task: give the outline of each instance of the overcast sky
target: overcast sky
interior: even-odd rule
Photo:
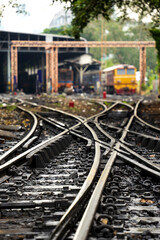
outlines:
[[[7,31],[15,31],[33,33],[40,33],[44,30],[42,29],[49,27],[49,25],[52,19],[57,12],[63,9],[64,4],[63,6],[61,3],[57,3],[57,2],[52,5],[51,6],[52,0],[17,0],[18,3],[27,5],[26,6],[26,11],[29,13],[26,15],[20,14],[16,14],[15,9],[8,7],[7,6],[4,12],[3,17],[1,20],[1,28],[2,28]],[[5,3],[8,1],[6,0],[0,0],[0,4]]]

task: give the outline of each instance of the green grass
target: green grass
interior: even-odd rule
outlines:
[[[61,94],[56,97],[61,98],[65,98],[67,97]]]
[[[5,108],[10,111],[14,111],[17,107],[16,105],[9,105]]]
[[[53,105],[58,106],[56,107],[63,105],[59,102],[54,102]]]
[[[15,105],[8,105],[5,107],[4,107],[2,103],[0,104],[0,108],[5,108],[7,110],[12,111],[13,111],[18,107]]]
[[[104,101],[104,104],[109,107],[110,106],[113,104],[110,102]]]

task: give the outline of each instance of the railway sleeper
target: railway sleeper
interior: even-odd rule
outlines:
[[[45,166],[51,161],[49,160],[56,158],[54,157],[58,155],[64,150],[65,150],[70,143],[70,136],[68,135],[64,135],[66,136],[62,136],[55,140],[46,144],[45,144],[41,147],[40,148],[33,151],[26,156],[26,157],[28,164],[29,165],[33,168],[45,168]]]
[[[31,208],[42,207],[51,208],[53,207],[57,209],[58,208],[65,209],[70,206],[71,202],[66,199],[60,198],[62,199],[45,200],[30,200],[14,201],[10,202],[2,201],[1,199],[0,205],[0,209],[24,209]]]
[[[148,168],[147,165],[142,164],[124,155],[120,153],[116,154],[118,155],[120,159],[125,161],[132,165],[134,165],[136,167],[137,171],[141,170],[148,173],[149,174],[156,177],[156,178],[160,178],[160,173],[158,171],[154,170],[154,165],[152,166],[153,168],[151,168],[151,164]]]
[[[92,146],[92,140],[88,138],[83,136],[81,132],[81,135],[75,132],[75,129],[74,131],[72,130],[69,132],[72,134],[73,138],[74,138],[78,139],[76,138],[84,139],[86,142],[87,140],[87,146],[86,144],[87,151],[91,151],[90,150]]]
[[[136,144],[138,144],[142,146],[143,147],[145,147],[149,150],[154,150],[156,152],[160,152],[160,140],[153,137],[153,138],[140,135],[139,134],[136,138]]]

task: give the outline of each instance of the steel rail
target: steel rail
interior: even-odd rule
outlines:
[[[137,135],[144,137],[149,137],[151,139],[156,140],[160,140],[160,138],[158,137],[156,137],[154,136],[141,133],[129,130],[127,130],[127,132],[132,134]]]
[[[110,172],[113,165],[116,159],[118,152],[116,151],[119,150],[121,146],[121,142],[124,142],[124,138],[125,138],[127,133],[126,129],[128,130],[129,126],[130,127],[134,117],[135,111],[134,114],[131,116],[126,128],[125,127],[125,132],[124,130],[120,139],[121,141],[117,142],[115,147],[117,150],[114,150],[111,155],[102,173],[94,190],[88,204],[86,209],[83,215],[81,220],[74,237],[74,240],[83,240],[87,239],[88,234],[97,208],[104,188]],[[154,175],[158,175],[159,178],[159,172]],[[139,164],[138,164],[139,166],[141,165]]]
[[[67,225],[70,221],[73,215],[76,211],[77,205],[80,205],[84,199],[84,196],[88,193],[89,189],[90,189],[99,167],[101,154],[100,149],[100,144],[96,142],[95,143],[95,155],[91,169],[87,177],[75,199],[70,206],[64,215],[63,215],[58,224],[53,231],[49,239],[60,240],[62,240],[66,231],[66,227]],[[95,134],[93,130],[91,128],[92,134],[93,132],[93,137],[95,137]],[[88,125],[86,124],[85,124],[86,126]]]
[[[75,117],[78,121],[79,119],[79,123],[71,127],[66,130],[65,130],[61,133],[51,138],[46,140],[39,144],[35,146],[30,149],[29,149],[15,157],[9,160],[5,163],[1,165],[0,166],[0,173],[1,173],[11,166],[15,164],[23,158],[28,154],[33,151],[37,148],[41,147],[46,144],[55,140],[59,137],[63,135],[68,133],[70,131],[75,129],[80,126],[83,122],[87,121],[88,120],[83,120],[78,117],[75,116],[71,114],[61,111],[51,108],[43,106],[44,105],[38,105],[44,108],[50,109],[50,110],[62,113],[63,114],[71,116],[74,118]],[[27,102],[23,102],[25,101],[21,100],[21,104],[27,103],[35,106],[36,105],[38,104]],[[105,108],[105,110],[101,112],[103,113],[107,110]],[[22,145],[24,143],[23,141]],[[14,148],[16,146],[15,144]],[[23,109],[22,107],[21,109]]]
[[[126,142],[124,140],[126,137],[128,132],[129,132],[128,130],[132,123],[134,118],[135,118],[135,110],[134,113],[131,117],[127,125],[124,129],[121,137],[119,140],[121,143],[121,147],[124,147],[122,148],[129,152],[140,160],[140,161],[149,166],[155,170],[157,170],[159,173],[160,169],[160,168],[154,164],[153,163],[149,163],[151,162],[145,158],[134,151],[125,145]],[[139,101],[136,106],[136,108],[138,104],[139,106]]]
[[[120,139],[121,145],[125,150],[131,153],[135,156],[141,161],[145,164],[149,166],[155,170],[160,171],[160,168],[154,164],[150,163],[147,159],[141,156],[137,153],[133,151],[125,145],[123,145],[127,143],[124,140],[127,134],[128,131],[129,133],[129,126],[130,126],[132,122],[134,117],[135,117],[135,110],[134,113],[130,120],[128,124],[124,129],[122,136]],[[120,103],[119,101],[117,102],[116,102],[105,111],[104,109],[104,112],[105,112],[110,110],[116,106],[117,104],[121,104],[126,106],[132,109],[131,110],[135,109],[134,108],[128,104],[124,103]],[[104,113],[101,113],[94,115],[87,119],[83,121],[82,120],[83,124],[86,120],[87,123],[88,121],[96,116],[96,122],[97,122],[97,121],[98,117],[102,116]],[[143,99],[140,99],[135,108],[136,109],[138,108],[139,104],[142,100]],[[115,139],[110,136],[110,135],[106,133],[106,136],[112,139],[113,140]],[[101,144],[99,140],[96,140],[97,142]],[[96,126],[100,129],[98,130],[102,130],[98,127],[97,123],[96,124]],[[104,104],[100,104],[103,106],[104,106]],[[144,124],[146,123],[142,120],[144,123]],[[105,133],[104,131],[101,132]],[[150,125],[151,127],[153,126],[151,125]],[[72,114],[71,116],[73,116]],[[78,119],[79,121],[79,118]]]
[[[142,119],[137,115],[137,111],[138,107],[143,100],[144,99],[140,99],[137,104],[135,108],[134,113],[135,116],[138,120],[146,125],[151,128],[159,132],[160,132],[160,128],[154,126],[148,123]]]
[[[75,212],[78,204],[80,204],[84,197],[84,195],[86,195],[90,188],[95,177],[99,166],[100,160],[100,144],[97,142],[99,141],[97,136],[91,127],[88,126],[87,122],[91,120],[93,118],[98,115],[102,115],[107,111],[114,107],[112,105],[109,109],[105,108],[103,112],[90,117],[84,120],[83,123],[92,133],[95,143],[95,156],[92,167],[87,178],[84,183],[81,189],[75,199],[72,203],[69,208],[64,215],[63,215],[58,224],[53,231],[49,239],[55,239],[53,240],[63,239],[66,231],[66,228],[70,221],[72,217],[72,216]]]
[[[125,145],[126,144],[121,143],[121,147],[125,150],[127,151],[136,157],[142,162],[144,163],[142,164],[145,164],[151,168],[159,172],[160,172],[160,167],[159,167],[156,165],[152,163],[150,163],[150,161],[145,158],[134,151]]]
[[[39,105],[35,103],[30,103],[32,102],[24,101],[26,102],[21,102],[22,104],[26,103],[32,105],[36,107],[37,106],[48,109],[49,110],[61,113],[68,116],[75,118],[79,121],[83,123],[86,122],[87,122],[93,118],[94,118],[98,115],[102,115],[111,108],[113,107],[111,105],[108,109],[106,105],[99,102],[100,105],[103,106],[104,110],[101,112],[93,115],[88,118],[84,119],[84,120],[79,117],[74,115],[70,113],[65,112],[61,110],[58,110],[54,108],[45,106],[43,105]]]
[[[160,170],[159,172],[152,169],[146,166],[145,165],[138,162],[128,157],[123,155],[124,154],[118,153],[117,154],[120,158],[121,159],[128,163],[129,163],[135,166],[135,165],[144,171],[146,171],[146,172],[151,174],[149,175],[152,175],[157,178],[160,179]]]
[[[66,230],[66,226],[70,221],[71,220],[70,215],[72,214],[72,210],[74,212],[72,205],[71,205],[67,212],[65,214],[60,221],[60,222],[56,227],[52,233],[50,239],[55,239],[53,240],[59,239],[63,239],[64,235],[63,235]],[[102,174],[102,178],[106,178],[109,174],[110,170],[115,159],[116,159],[117,151],[114,151],[114,152],[108,162],[109,166],[109,168],[107,164],[107,171],[105,168],[104,173],[105,171],[104,176]],[[95,203],[96,205],[96,201],[95,200],[97,195],[97,191],[95,195],[93,198],[94,205]],[[116,148],[120,148],[121,144],[121,143],[118,142],[116,145]],[[77,233],[78,237],[79,240],[82,239],[83,236],[78,234]],[[84,230],[84,228],[86,225],[84,226],[83,224],[82,229]],[[96,187],[99,189],[100,189],[100,186]],[[91,207],[93,211],[93,204]],[[86,218],[88,219],[88,213]],[[66,217],[66,223],[64,220]],[[93,116],[89,118],[92,119],[93,117]],[[88,231],[81,231],[83,232],[87,232]],[[83,197],[83,195],[79,195],[82,197]],[[79,203],[80,201],[82,199],[79,199]],[[102,115],[104,114],[100,114],[98,115]],[[113,108],[113,106],[110,107]],[[86,122],[88,120],[87,118]],[[85,215],[86,214],[82,215],[85,216]],[[76,235],[75,238],[76,240]],[[127,104],[126,106],[128,106]],[[84,193],[86,193],[85,191]],[[133,111],[133,108],[132,109]],[[87,182],[87,179],[86,180]],[[74,205],[74,202],[73,203]],[[78,229],[77,230],[78,232]]]
[[[55,140],[59,137],[65,134],[66,134],[72,130],[76,129],[78,127],[84,122],[87,120],[84,120],[80,119],[80,118],[68,113],[51,108],[43,106],[44,105],[39,105],[45,108],[47,108],[53,111],[56,111],[66,115],[73,116],[71,117],[75,118],[80,121],[80,122],[75,125],[71,127],[66,130],[65,130],[61,133],[51,138],[46,140],[39,144],[35,146],[30,149],[29,149],[15,157],[9,160],[5,163],[0,166],[0,173],[4,171],[12,165],[17,163],[17,162],[23,158],[28,154],[33,151],[37,148],[38,148],[46,144]],[[31,103],[31,105],[34,105],[35,107],[35,103]],[[26,103],[23,101],[21,101],[22,104]],[[106,108],[103,112],[102,113],[106,111]],[[30,104],[30,102],[26,102],[28,103]]]
[[[0,166],[0,173],[4,171],[11,166],[15,164],[23,158],[28,154],[33,151],[36,150],[36,149],[41,147],[46,144],[53,143],[51,142],[57,139],[61,136],[69,132],[67,131],[69,130],[66,130],[61,133],[51,138],[46,140],[47,141],[44,141],[37,145],[29,149],[15,157],[9,160],[5,163],[1,165]]]
[[[65,130],[61,133],[51,138],[46,140],[35,146],[29,149],[15,157],[9,160],[5,163],[1,165],[0,166],[0,173],[4,171],[8,168],[14,164],[15,164],[20,160],[26,156],[28,154],[38,148],[55,140],[59,137],[67,133],[71,130],[75,128],[81,124],[82,123],[77,123],[77,124],[69,129]],[[26,102],[32,105],[35,105],[35,103]],[[21,104],[24,104],[25,103],[22,99],[21,102]],[[18,107],[21,109],[24,109],[20,107]],[[30,111],[24,110],[25,111],[29,112]],[[33,113],[31,112],[30,112],[31,114]],[[24,143],[23,141],[22,145]],[[14,148],[16,146],[15,144]],[[19,100],[18,98],[17,100]],[[37,118],[36,119],[37,121]]]
[[[134,107],[129,104],[122,102],[121,105],[123,105],[129,108],[133,111],[134,111]]]
[[[100,132],[101,131],[109,140],[110,138],[110,145],[113,146],[115,142],[115,139],[107,133],[100,127],[98,123],[98,118],[101,116],[96,116],[95,119],[95,124],[97,128],[97,130],[98,128]],[[113,108],[119,104],[119,102],[114,103],[111,107],[113,107],[108,109],[109,110]]]
[[[35,107],[38,106],[42,108],[43,108],[56,112],[61,113],[65,115],[69,116],[76,119],[81,122],[83,122],[83,120],[76,116],[70,113],[67,113],[61,110],[59,110],[49,107],[42,105],[40,105],[26,101],[25,103],[35,106]]]
[[[65,130],[57,135],[46,140],[35,146],[30,149],[29,149],[15,157],[9,160],[5,163],[0,166],[0,172],[4,171],[5,170],[11,166],[11,165],[15,164],[20,160],[26,156],[28,154],[38,148],[55,140],[59,137],[65,134],[66,134],[73,129],[74,129],[81,125],[81,122],[80,122],[75,125],[71,127],[66,130]]]
[[[121,154],[117,152],[115,148],[114,154],[112,156],[112,162],[111,159],[109,159],[110,163],[109,165],[110,167],[111,168],[113,164],[112,163],[113,160],[113,163],[116,158],[116,156],[120,156],[123,157],[120,155]],[[77,124],[76,124],[76,128],[80,126],[83,123],[86,127],[88,124],[86,123],[90,120],[86,119],[83,121],[81,118],[81,122]],[[100,144],[97,142],[100,140],[95,139],[95,148],[97,149],[97,153],[99,148],[100,150]],[[118,149],[122,146],[124,145],[119,142],[116,144],[116,148]],[[66,223],[64,224],[68,224],[71,218],[67,215],[66,219]],[[63,238],[58,238],[60,237],[56,235],[55,237],[53,236],[54,237],[50,239],[61,239]],[[84,196],[80,196],[79,200],[78,201],[78,202],[82,201],[82,197]],[[73,215],[74,209],[71,209],[69,212],[70,214],[71,210]],[[73,131],[71,130],[70,129],[75,127],[74,125],[73,127],[70,127],[72,128],[66,130],[66,131],[70,130],[68,131]],[[108,170],[108,176],[110,171],[108,168],[106,171]],[[62,233],[61,233],[62,235],[65,230],[65,228],[64,228]],[[106,177],[105,174],[103,175],[104,179]],[[97,136],[93,134],[94,138]],[[94,116],[90,117],[90,119],[94,118],[92,117]],[[128,161],[125,159],[124,159],[124,160]],[[134,165],[136,164],[134,163],[133,163]],[[143,167],[142,165],[141,169]],[[81,238],[78,239],[81,240]],[[55,138],[57,137],[56,135]],[[85,191],[84,193],[86,193]],[[101,188],[101,185],[100,186]],[[96,205],[96,202],[95,203]]]
[[[10,149],[4,153],[4,154],[0,156],[0,162],[5,159],[19,147],[27,141],[33,134],[36,129],[36,128],[38,124],[38,122],[37,118],[32,112],[28,111],[21,107],[16,107],[23,111],[27,113],[31,116],[32,116],[33,120],[33,122],[34,122],[32,127],[28,134],[21,140]]]
[[[150,161],[145,158],[134,151],[130,149],[130,148],[125,145],[126,142],[124,141],[125,137],[126,139],[127,133],[130,131],[128,130],[131,125],[133,121],[133,119],[138,115],[136,115],[139,104],[142,100],[141,98],[137,103],[136,107],[135,108],[134,114],[131,117],[127,125],[124,129],[123,133],[119,141],[121,142],[121,146],[126,150],[136,157],[145,164],[149,166],[155,170],[159,171],[158,172],[160,171],[160,167],[159,167],[156,165],[152,163],[150,163]],[[144,124],[146,123],[142,120],[142,121]],[[152,125],[149,126],[152,127]],[[141,119],[140,120],[141,122]],[[147,125],[148,127],[148,124]]]
[[[110,139],[111,143],[110,144],[112,147],[114,145],[116,141],[115,138],[114,138],[111,136],[105,131],[104,131],[98,123],[98,118],[101,116],[97,116],[95,119],[95,124],[97,128],[97,130],[98,128],[100,132],[101,131],[106,137]],[[129,108],[133,111],[134,108],[128,104],[124,103],[117,102],[110,107],[114,108],[117,104],[118,106],[120,104],[125,106]]]
[[[115,160],[117,155],[117,151],[114,151],[111,155],[102,173],[94,190],[88,204],[86,209],[81,220],[74,237],[74,240],[83,240],[87,239],[88,234],[97,208],[104,188],[110,172]],[[120,143],[118,143],[117,148],[119,144]]]
[[[65,126],[64,128],[61,124],[57,123],[55,122],[57,121],[53,121],[49,119],[49,120],[36,113],[36,116],[43,120],[43,121],[48,122],[48,123],[57,127],[63,130],[65,130]],[[75,130],[70,130],[69,133],[71,133],[71,134],[83,139],[87,141],[89,146],[90,145],[91,145],[92,140],[79,134],[75,132],[73,131]]]
[[[101,154],[100,149],[100,145],[98,142],[98,138],[96,134],[92,128],[86,123],[89,121],[93,118],[93,116],[89,118],[84,120],[83,123],[90,131],[91,132],[94,139],[95,145],[95,156],[93,162],[93,164],[89,173],[78,194],[68,209],[62,217],[59,222],[55,228],[52,232],[49,239],[52,240],[52,239],[57,240],[59,239],[60,240],[64,239],[66,232],[67,225],[69,224],[73,215],[74,214],[75,214],[77,206],[83,201],[84,197],[88,192],[91,187],[92,184],[98,170],[99,165],[100,161]],[[109,109],[103,109],[105,110],[101,113],[94,115],[95,116],[102,114]]]
[[[60,225],[58,230],[57,228],[58,228],[58,224],[55,230],[52,232],[51,239],[62,239],[62,234],[64,234],[66,225],[70,222],[71,218],[71,215],[74,213],[75,207],[71,208],[71,205],[70,207],[66,213],[66,217],[65,214],[60,221],[62,220],[62,224],[61,227]],[[82,123],[86,126],[87,126],[87,122],[92,119],[93,117],[93,116],[89,118],[89,120],[87,119],[84,120],[84,121],[80,119],[81,123],[78,123],[76,127],[80,126]],[[115,161],[117,155],[118,155],[117,151],[114,151],[114,154],[112,154],[113,159],[110,158],[109,161],[113,160],[114,163],[114,159]],[[96,142],[99,140],[95,139],[95,147],[96,151],[98,148],[100,152],[100,147],[99,143]],[[83,198],[83,194],[87,193],[86,192],[85,190],[82,195],[80,195],[77,203],[81,204],[79,203],[81,202]],[[95,168],[92,174],[91,172],[91,176],[92,178],[94,174],[95,175],[97,170]],[[116,145],[116,148],[120,148],[121,143],[120,145],[119,141]],[[110,171],[109,168],[108,170],[107,168],[108,172],[108,176]],[[110,169],[112,166],[112,164],[110,164]],[[62,230],[60,229],[63,225],[63,228]],[[96,137],[96,134],[95,133],[94,138]],[[65,219],[65,220],[63,223],[63,219]],[[105,177],[106,177],[105,173],[104,176]],[[57,229],[56,233],[55,231]],[[88,188],[89,190],[89,185]],[[68,211],[68,215],[67,213]],[[81,239],[80,237],[79,239]],[[79,121],[79,118],[78,119]],[[96,205],[96,202],[95,203]]]
[[[67,225],[72,217],[73,214],[76,210],[77,205],[82,201],[84,196],[89,190],[96,175],[100,161],[100,143],[99,145],[97,136],[93,130],[88,126],[87,122],[91,120],[93,118],[98,115],[102,115],[103,114],[111,108],[113,107],[111,106],[108,110],[106,106],[105,107],[104,111],[102,111],[102,113],[95,114],[95,115],[88,118],[89,119],[82,120],[77,117],[77,119],[81,121],[91,132],[95,141],[95,156],[92,167],[87,178],[84,183],[81,189],[73,202],[70,206],[66,213],[63,215],[58,224],[51,234],[50,239],[61,239],[64,237],[64,233]],[[48,107],[46,108],[53,111],[56,109],[54,109]],[[72,127],[67,130],[69,130],[73,129],[73,127]],[[62,113],[63,113],[63,111],[59,111]],[[70,114],[68,114],[71,116],[74,116]],[[44,106],[42,105],[42,107],[46,107]],[[79,125],[78,123],[77,126]]]
[[[74,115],[66,113],[62,111],[56,110],[52,108],[46,107],[42,105],[39,106],[43,106],[41,107],[54,111],[60,112],[73,117],[80,121],[77,125],[69,128],[68,129],[67,131],[70,131],[76,128],[82,124],[84,124],[90,131],[95,141],[95,155],[92,167],[87,178],[83,184],[82,187],[79,192],[72,204],[71,204],[69,208],[64,215],[63,215],[58,224],[51,234],[50,239],[62,239],[62,238],[64,235],[65,229],[67,225],[72,217],[73,214],[76,210],[78,204],[82,201],[84,196],[89,190],[95,177],[98,170],[99,165],[100,161],[100,155],[101,157],[100,150],[100,145],[98,142],[98,137],[90,126],[88,126],[87,122],[94,117],[100,114],[102,114],[106,111],[108,110],[106,106],[103,108],[105,108],[103,112],[102,110],[102,113],[96,114],[88,119],[82,120],[78,117],[75,117]]]
[[[93,115],[88,118],[82,119],[81,118],[70,113],[64,112],[65,111],[54,109],[56,108],[49,107],[42,105],[38,105],[37,103],[33,103],[28,101],[25,101],[17,99],[17,100],[21,102],[21,104],[27,103],[28,104],[32,105],[36,107],[37,106],[48,109],[49,110],[61,113],[72,117],[75,118],[82,123],[84,123],[90,121],[91,119],[97,117],[95,116],[100,116],[104,114],[107,111],[111,109],[113,105],[111,105],[108,109],[106,105],[101,103],[102,102],[98,102],[98,105],[99,103],[102,107],[103,105],[104,110],[102,112],[98,113],[97,113]],[[108,101],[111,103],[117,103],[117,104],[121,102],[117,101]],[[90,102],[94,102],[93,100]]]
[[[48,119],[44,117],[37,113],[35,113],[36,116],[44,121],[57,127],[64,130],[65,129],[67,129],[55,121]]]

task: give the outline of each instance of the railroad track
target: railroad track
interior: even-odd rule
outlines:
[[[5,160],[9,157],[13,157],[13,155],[18,149],[20,147],[33,135],[37,127],[38,122],[36,116],[31,112],[26,110],[21,107],[16,106],[13,111],[12,108],[14,106],[9,106],[10,111],[6,111],[6,108],[5,110],[5,114],[1,114],[1,122],[3,122],[4,123],[0,125],[1,143],[0,160],[0,164],[3,164]],[[12,122],[16,122],[15,123],[14,125],[9,124]],[[3,124],[7,122],[7,125]]]
[[[1,226],[0,234],[2,239],[66,239],[70,240],[97,239],[159,239],[160,235],[159,224],[159,197],[160,187],[158,182],[160,177],[159,155],[160,137],[160,129],[152,126],[141,120],[138,114],[139,101],[135,107],[121,102],[115,102],[108,108],[103,104],[104,110],[100,113],[85,119],[44,106],[27,102],[22,102],[23,108],[28,109],[38,117],[38,134],[32,137],[21,147],[19,155],[10,159],[0,166],[1,182],[0,192]]]

